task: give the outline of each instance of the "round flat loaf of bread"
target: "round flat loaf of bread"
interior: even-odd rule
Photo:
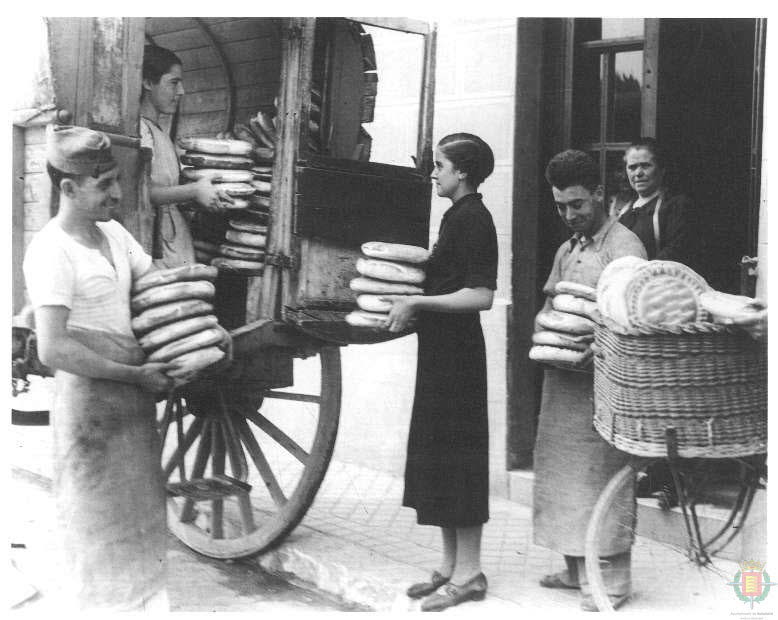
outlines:
[[[131,326],[136,335],[142,335],[158,327],[183,319],[195,316],[213,314],[213,306],[204,300],[196,299],[189,299],[182,301],[177,301],[149,308],[131,320]]]
[[[179,146],[187,151],[194,151],[200,153],[220,155],[242,156],[246,156],[250,155],[254,147],[251,143],[241,140],[237,140],[210,138],[187,137],[178,139]]]
[[[251,247],[265,249],[267,242],[267,236],[263,234],[254,233],[231,229],[233,230],[226,230],[225,237],[227,241],[237,244]]]
[[[217,362],[221,361],[225,356],[225,352],[216,346],[203,348],[185,353],[169,361],[176,366],[169,370],[165,371],[168,376],[178,380],[177,384],[191,380],[199,373]]]
[[[272,175],[272,166],[252,166],[251,171],[256,175],[262,176],[267,175]]]
[[[676,325],[701,321],[708,317],[698,298],[710,288],[701,276],[683,264],[672,261],[651,261],[637,268],[626,290],[625,297],[630,324],[644,323],[650,325]]]
[[[699,301],[699,295],[688,283],[674,276],[668,275],[657,275],[646,281],[636,291],[636,287],[629,291],[628,307],[630,323],[641,323],[649,325],[677,325],[696,322],[701,319],[702,306]]]
[[[253,218],[246,218],[242,217],[240,218],[230,218],[228,223],[231,228],[239,231],[252,233],[255,234],[267,235],[268,229],[267,225],[258,222]]]
[[[218,244],[212,243],[211,242],[198,239],[194,239],[193,244],[195,249],[207,253],[211,253],[215,255],[218,250]]]
[[[264,162],[272,163],[274,156],[274,149],[270,147],[262,147],[260,146],[253,149],[253,155],[254,159]]]
[[[252,208],[266,212],[270,209],[271,205],[271,200],[269,196],[258,194],[256,193],[249,197],[249,203]]]
[[[255,191],[250,183],[243,183],[221,182],[217,184],[218,189],[226,192],[230,197],[243,197],[245,198],[252,195]]]
[[[269,195],[271,192],[272,186],[270,182],[255,179],[251,181],[252,187],[257,191],[263,194]]]
[[[264,262],[265,253],[264,249],[256,248],[237,244],[225,243],[219,246],[219,254],[224,257],[257,262]]]
[[[362,294],[357,296],[357,304],[360,309],[370,312],[383,313],[388,313],[391,309],[393,305],[391,301],[384,301],[381,295],[367,294]]]
[[[377,259],[372,259],[358,258],[356,264],[356,269],[361,275],[386,281],[416,284],[424,283],[425,273],[421,268],[415,266]]]
[[[194,299],[212,299],[215,294],[215,285],[209,281],[201,280],[197,281],[174,282],[146,289],[131,298],[130,306],[132,313],[136,315],[148,308],[179,300]]]
[[[385,313],[370,312],[362,310],[358,310],[352,312],[345,316],[345,319],[348,324],[353,326],[360,327],[385,328],[388,315]]]
[[[576,364],[582,362],[586,357],[586,352],[552,346],[536,345],[529,350],[529,358],[536,361],[547,363],[553,365],[560,363],[570,365]]]
[[[158,349],[148,356],[147,361],[152,362],[167,362],[185,353],[196,350],[219,344],[222,340],[224,336],[224,332],[218,327],[211,327],[206,329],[186,336],[171,342]]]
[[[247,157],[224,155],[209,154],[198,152],[187,152],[182,155],[180,159],[183,164],[196,167],[203,168],[240,169],[250,169],[253,164],[253,160]]]
[[[152,351],[168,343],[179,339],[194,333],[202,331],[218,325],[218,321],[215,315],[205,315],[186,319],[157,328],[141,337],[138,341],[142,349],[146,352]]]
[[[231,203],[224,201],[221,202],[222,206],[229,210],[241,211],[249,209],[250,203],[248,199],[235,196],[229,196],[232,200]]]
[[[410,284],[388,282],[367,277],[358,277],[351,280],[349,284],[351,289],[358,293],[383,294],[412,295],[424,295],[424,289]]]
[[[593,314],[597,309],[597,303],[591,300],[565,293],[556,294],[552,299],[552,305],[553,309],[583,316],[589,318],[593,318]]]
[[[176,267],[163,269],[153,270],[143,275],[133,282],[132,293],[139,293],[150,288],[173,282],[184,281],[203,280],[214,281],[218,275],[218,271],[210,267],[199,265],[185,265]]]
[[[199,168],[187,167],[182,170],[182,176],[188,180],[195,181],[206,178],[213,182],[226,183],[249,183],[254,177],[253,173],[248,170],[233,170],[206,168]]]
[[[262,275],[264,268],[264,264],[260,262],[218,257],[211,260],[211,265],[218,268],[221,271],[243,275],[254,276],[258,276]]]
[[[553,310],[542,312],[537,316],[537,322],[539,326],[546,330],[554,331],[573,334],[588,334],[593,333],[596,326],[594,322],[587,318],[574,314]]]
[[[410,245],[402,244],[378,242],[368,242],[361,245],[362,252],[368,257],[389,260],[394,260],[411,263],[418,264],[426,262],[429,257],[429,251],[425,248]]]
[[[613,261],[606,266],[600,276],[597,286],[597,299],[598,309],[601,315],[610,319],[624,327],[630,327],[626,302],[626,291],[637,270],[648,262],[643,259],[633,256],[624,256]]]
[[[555,292],[558,294],[566,294],[571,295],[592,301],[596,301],[596,293],[595,289],[586,285],[568,281],[561,281],[556,283],[555,288]]]
[[[573,336],[569,334],[547,330],[535,332],[532,337],[533,344],[538,345],[543,345],[583,351],[587,350],[593,340],[593,335],[581,336]]]
[[[728,323],[737,320],[747,320],[759,313],[767,306],[761,301],[750,297],[730,294],[719,291],[710,290],[700,295],[700,302],[702,306],[712,317],[714,322],[721,323]]]

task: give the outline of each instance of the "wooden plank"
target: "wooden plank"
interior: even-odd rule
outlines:
[[[428,22],[406,18],[396,17],[348,17],[347,19],[367,25],[410,33],[425,35],[431,31]]]
[[[48,175],[43,173],[30,173],[23,176],[23,197],[24,203],[33,203],[46,202],[50,195],[50,181]]]
[[[277,58],[279,54],[279,42],[277,38],[273,37],[262,37],[251,39],[226,43],[223,44],[223,50],[231,64],[249,61]]]
[[[220,66],[218,55],[214,49],[210,46],[203,46],[203,47],[186,50],[177,53],[182,62],[184,70],[189,70],[216,67]]]
[[[657,71],[659,63],[659,53],[660,19],[645,19],[645,44],[643,58],[643,87],[641,91],[641,136],[656,136],[658,89]]]
[[[511,469],[531,467],[535,433],[538,393],[538,367],[528,359],[535,314],[539,302],[537,296],[537,268],[538,210],[542,203],[540,196],[542,190],[540,156],[544,151],[541,141],[541,127],[544,48],[543,43],[543,20],[535,18],[519,18],[517,28],[515,121],[512,238],[512,250],[515,264],[521,265],[521,269],[512,269],[512,299],[508,311],[507,433],[506,468]]]
[[[23,231],[39,231],[50,219],[49,206],[47,202],[35,202],[33,203],[25,203],[23,210]]]
[[[280,57],[277,58],[233,64],[233,77],[236,87],[255,86],[267,86],[270,82],[276,86],[280,83]],[[223,71],[217,66],[203,69],[196,69],[189,71],[184,71],[183,75],[184,83],[187,95],[196,92],[226,87],[226,78]]]
[[[180,110],[180,115],[188,115],[212,112],[223,112],[226,116],[226,110],[228,98],[226,89],[219,89],[186,94],[181,101]]]
[[[44,126],[34,126],[26,129],[24,135],[25,145],[29,146],[36,145],[44,145],[45,148],[46,141],[45,128]]]
[[[274,39],[279,46],[280,44],[280,20],[277,18],[243,18],[238,20],[224,21],[216,21],[206,18],[202,20],[210,26],[213,33],[217,38],[220,43],[232,42],[261,37]]]
[[[12,225],[11,229],[12,235],[12,311],[15,315],[21,310],[24,304],[24,292],[25,288],[22,267],[24,255],[26,248],[24,234],[24,223],[25,211],[24,198],[25,140],[25,129],[13,125],[12,134]]]
[[[159,34],[153,37],[155,44],[165,48],[169,49],[179,55],[184,51],[199,48],[208,45],[208,41],[204,37],[201,29],[194,25],[191,28]]]
[[[425,36],[425,41],[419,115],[417,145],[417,166],[424,175],[432,172],[433,162],[433,136],[435,83],[436,56],[437,50],[437,29],[434,25],[431,32]]]
[[[198,136],[213,137],[217,133],[226,129],[227,116],[223,110],[218,112],[212,112],[193,114],[187,114],[181,115],[179,119],[178,132],[178,136]]]
[[[295,198],[295,169],[298,153],[298,144],[301,134],[301,124],[307,124],[307,115],[299,113],[308,109],[310,101],[310,85],[313,56],[315,18],[290,18],[285,20],[282,32],[282,66],[278,113],[282,120],[273,167],[272,216],[268,239],[268,255],[273,256],[290,256],[292,251],[292,226]],[[292,275],[288,269],[267,263],[264,274],[259,316],[280,319],[280,308],[291,304],[294,293]]]
[[[140,101],[142,90],[142,73],[143,51],[145,43],[144,33],[145,29],[145,18],[125,18],[126,45],[124,51],[122,78],[123,82],[122,91],[123,95],[122,104],[122,133],[128,136],[139,136]]]
[[[46,149],[44,144],[33,144],[29,145],[23,146],[24,150],[24,173],[46,173],[46,164],[45,153]]]
[[[146,33],[154,37],[155,42],[158,35],[195,27],[193,18],[185,17],[151,17],[147,18]]]

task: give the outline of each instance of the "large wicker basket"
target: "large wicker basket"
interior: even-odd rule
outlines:
[[[710,323],[700,323],[668,328],[641,327],[627,330],[610,321],[596,328],[594,385],[595,401],[594,425],[602,437],[612,445],[633,455],[653,457],[666,455],[666,430],[671,427],[676,430],[679,456],[722,458],[766,453],[767,447],[767,356],[765,342],[756,342],[740,330]]]

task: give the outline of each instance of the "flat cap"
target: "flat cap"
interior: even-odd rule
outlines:
[[[106,134],[79,126],[56,125],[47,127],[47,146],[46,159],[51,166],[65,173],[79,175],[87,175],[95,177],[115,167],[117,163],[112,154],[110,140]]]

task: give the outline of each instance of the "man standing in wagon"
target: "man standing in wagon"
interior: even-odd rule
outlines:
[[[542,577],[540,585],[551,588],[580,589],[584,595],[580,608],[589,611],[597,610],[589,591],[584,564],[586,529],[595,503],[610,478],[626,463],[627,455],[610,446],[593,428],[593,374],[572,370],[546,369],[535,452],[535,476],[533,510],[534,542],[564,555],[567,569]],[[607,215],[598,166],[585,152],[568,150],[555,155],[547,166],[545,176],[551,186],[557,212],[574,235],[557,250],[549,277],[543,289],[547,297],[542,313],[550,310],[556,284],[561,281],[572,282],[594,288],[607,263],[623,256],[646,258],[644,246],[635,234]],[[629,514],[612,514],[600,551],[606,590],[615,609],[628,599],[631,587],[630,572],[632,533],[618,525],[634,518],[634,497],[630,489],[631,496],[616,504]]]
[[[159,462],[159,439],[155,425],[155,393],[165,392],[173,383],[164,373],[169,365],[147,362],[130,328],[130,282],[151,268],[152,261],[126,229],[111,218],[121,198],[118,170],[107,135],[81,127],[59,126],[47,132],[47,171],[60,193],[59,211],[32,240],[24,260],[25,279],[34,309],[41,361],[56,371],[56,390],[52,414],[54,445],[54,485],[62,556],[58,574],[65,604],[80,609],[123,610],[168,609],[164,586],[166,543],[165,490]]]

